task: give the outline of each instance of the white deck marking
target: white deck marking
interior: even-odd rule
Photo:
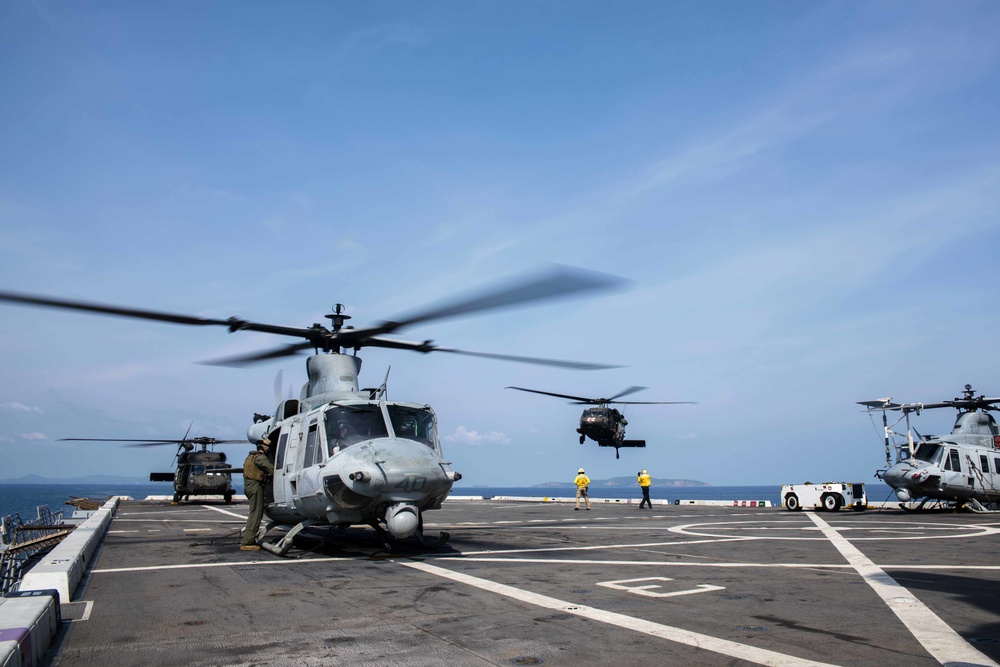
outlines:
[[[91,615],[93,607],[93,601],[75,601],[68,604],[77,604],[84,603],[84,612],[80,619],[63,619],[63,620],[71,623],[88,621]]]
[[[660,598],[680,596],[714,591],[725,590],[723,586],[704,584],[697,584],[695,589],[667,592],[652,590],[663,588],[658,584],[650,583],[630,586],[624,584],[633,584],[641,582],[651,582],[658,581],[663,582],[674,581],[670,578],[658,576],[602,582],[597,582],[596,585],[608,588],[625,591],[643,596]]]
[[[212,563],[197,563],[166,565],[119,568],[92,569],[91,574],[125,573],[170,570],[227,567],[250,566],[285,565],[311,563],[342,562],[350,560],[369,560],[368,556],[362,557],[330,557],[303,559],[287,560],[232,561]]]
[[[247,515],[243,515],[226,510],[213,506],[205,505],[201,505],[201,507],[215,511],[226,515],[236,517],[245,520],[247,519]]]
[[[942,664],[952,665],[959,664],[1000,666],[970,645],[964,639],[905,588],[889,576],[877,565],[815,513],[808,513],[809,517],[821,530],[848,562],[889,607],[930,654]]]
[[[540,607],[567,613],[682,644],[763,665],[778,667],[789,667],[794,665],[813,666],[828,665],[822,663],[738,643],[609,611],[565,601],[439,567],[424,562],[396,561],[401,565]]]
[[[182,530],[185,532],[212,532],[213,529],[209,528],[186,528]]]
[[[747,537],[729,537],[700,540],[679,540],[667,542],[637,543],[626,544],[574,546],[515,549],[502,549],[465,552],[469,555],[490,554],[506,554],[575,551],[582,551],[624,549],[702,544],[708,544],[745,541],[755,539]]]
[[[480,557],[472,556],[423,556],[428,560],[462,561],[473,562],[550,564],[585,565],[639,566],[668,567],[674,566],[683,567],[726,568],[772,568],[805,569],[827,568],[838,569],[852,569],[849,564],[786,563],[717,562],[693,562],[636,560],[566,559],[532,558]]]
[[[117,517],[113,520],[116,522],[129,523],[143,523],[166,524],[196,523],[200,524],[209,523],[215,524],[220,523],[231,524],[242,523],[234,521],[217,519],[186,519],[182,520],[172,519],[122,519]],[[244,523],[246,517],[242,517]]]
[[[510,563],[569,564],[592,565],[670,567],[739,568],[818,569],[848,570],[854,568],[848,564],[768,563],[743,563],[656,561],[632,561],[577,559],[558,559],[446,556],[423,556],[428,559],[479,562]],[[342,556],[289,560],[229,561],[225,562],[148,566],[140,567],[93,569],[91,573],[122,573],[179,569],[190,569],[241,566],[276,565],[285,565],[338,562],[353,560],[369,560],[368,556],[351,557]],[[1000,566],[944,565],[886,565],[887,568],[912,570],[916,571],[927,570],[1000,570]]]
[[[671,527],[668,531],[689,536],[721,539],[735,537],[720,531],[761,530],[753,525],[774,523],[787,524],[788,520],[780,521],[758,520],[760,521],[738,521],[704,522],[688,524]],[[950,539],[956,538],[977,537],[998,534],[1000,530],[984,525],[958,524],[934,529],[942,531],[951,529],[952,533],[929,535],[922,534],[906,537],[897,535],[874,537],[854,537],[854,541],[864,541]],[[823,537],[752,535],[746,535],[739,538],[751,540],[792,541],[812,541],[825,539]],[[921,530],[933,530],[927,525],[909,527]],[[811,526],[800,528],[804,531],[814,530]],[[810,511],[807,516],[813,518],[817,515]],[[780,528],[768,527],[767,530],[781,530]],[[857,528],[849,528],[849,530],[860,530]],[[968,532],[957,532],[962,529]]]

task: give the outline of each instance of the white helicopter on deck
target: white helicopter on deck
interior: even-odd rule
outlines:
[[[970,384],[966,384],[961,398],[935,403],[894,404],[891,397],[857,403],[866,407],[869,413],[882,411],[887,468],[875,474],[892,488],[901,503],[916,501],[920,510],[929,501],[948,501],[975,511],[985,511],[984,503],[1000,503],[1000,430],[991,412],[999,410],[1000,398],[977,397]],[[910,415],[941,407],[957,408],[958,415],[950,435],[922,436],[910,425]],[[902,412],[900,418],[890,425],[886,416],[889,411]],[[905,420],[906,434],[895,432],[894,427]],[[891,460],[895,451],[895,463]]]
[[[349,318],[339,303],[330,315],[331,328],[318,324],[304,328],[255,323],[238,318],[214,319],[14,293],[0,292],[0,301],[199,326],[211,325],[228,327],[229,331],[256,331],[305,339],[277,349],[209,362],[214,364],[237,366],[292,355],[311,349],[316,352],[306,360],[308,379],[298,398],[279,400],[274,416],[256,414],[246,436],[252,444],[266,436],[273,444],[274,461],[273,498],[266,501],[265,512],[271,522],[258,533],[259,542],[270,529],[280,525],[293,526],[280,541],[260,545],[276,555],[285,555],[298,533],[315,525],[341,529],[358,523],[373,526],[389,549],[391,540],[413,538],[423,545],[422,512],[438,508],[460,476],[444,458],[438,434],[436,415],[428,404],[385,400],[385,382],[377,389],[359,389],[358,377],[362,360],[355,355],[361,347],[380,347],[424,352],[444,352],[575,369],[590,370],[616,368],[608,365],[476,352],[440,347],[430,341],[412,342],[388,338],[384,335],[427,321],[618,286],[626,281],[610,275],[560,267],[548,274],[513,285],[503,286],[399,319],[357,329],[343,326]],[[448,538],[442,533],[438,545]]]

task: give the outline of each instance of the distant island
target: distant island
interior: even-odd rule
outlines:
[[[591,479],[591,487],[610,488],[632,487],[637,488],[637,476],[624,476],[601,480]],[[653,487],[706,487],[712,485],[698,480],[658,478],[653,477],[651,481]],[[564,482],[557,482],[553,481],[540,484],[530,485],[522,488],[576,488],[572,481]],[[502,486],[490,485],[469,484],[468,486],[474,488],[518,488],[518,485],[506,485]],[[463,487],[457,486],[459,490]]]
[[[13,479],[0,479],[0,484],[17,485],[68,485],[91,484],[112,485],[135,484],[149,484],[148,478],[129,477],[109,475],[91,475],[73,478],[48,478],[33,474],[29,474]]]

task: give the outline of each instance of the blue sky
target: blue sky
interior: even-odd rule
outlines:
[[[716,485],[868,480],[884,460],[878,433],[854,402],[890,395],[901,401],[936,401],[957,396],[966,382],[987,395],[1000,395],[996,288],[1000,281],[999,5],[992,2],[714,2],[170,3],[13,1],[0,5],[0,288],[199,315],[307,326],[343,302],[359,327],[556,261],[632,279],[630,290],[413,327],[399,337],[482,351],[617,363],[626,369],[580,372],[457,357],[367,349],[361,384],[378,385],[390,364],[389,398],[430,403],[438,413],[446,452],[469,485],[511,485],[570,479],[580,465],[595,479],[648,469],[654,476],[699,479]],[[172,452],[55,442],[62,437],[180,437],[192,421],[196,435],[242,438],[253,412],[273,411],[275,374],[297,389],[305,378],[303,357],[237,370],[193,363],[287,342],[267,336],[0,305],[1,478],[33,473],[56,477],[101,473],[141,476],[170,464]],[[634,384],[650,387],[634,400],[697,401],[697,406],[630,406],[628,435],[649,441],[647,449],[615,452],[575,440],[580,408],[557,399],[504,390],[507,384],[578,395],[610,395]],[[953,413],[939,410],[919,418],[922,433],[950,429]]]

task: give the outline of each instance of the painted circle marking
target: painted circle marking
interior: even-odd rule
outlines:
[[[981,526],[965,524],[924,524],[908,526],[897,523],[881,522],[875,524],[867,523],[863,526],[838,526],[834,528],[840,533],[849,532],[851,541],[866,541],[948,539],[982,537],[1000,533],[1000,528],[991,526]],[[811,524],[777,520],[775,521],[729,521],[692,523],[668,528],[670,532],[691,536],[719,539],[732,539],[736,537],[747,540],[800,541],[826,541],[827,537],[820,535],[813,537],[802,535],[787,536],[775,535],[737,535],[730,531],[753,529],[758,530],[768,530],[767,524],[779,524],[783,529],[801,532],[816,532],[817,528]],[[904,535],[903,533],[926,530],[959,531],[933,535]],[[856,534],[861,531],[892,531],[891,535],[872,537],[863,537]]]

